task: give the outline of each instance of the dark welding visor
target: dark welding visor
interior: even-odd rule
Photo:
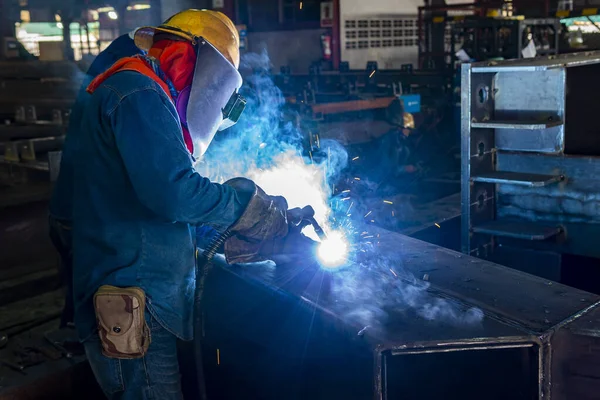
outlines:
[[[233,92],[230,98],[225,107],[222,111],[223,113],[223,121],[219,127],[219,131],[226,129],[236,124],[241,116],[246,106],[246,99],[237,92]]]
[[[194,154],[200,156],[204,154],[217,131],[225,129],[235,124],[239,119],[246,105],[245,99],[239,95],[238,91],[242,84],[242,77],[235,67],[206,40],[199,38],[196,45],[197,53],[197,59],[192,83],[189,93],[185,115],[182,119],[186,123],[194,144]]]

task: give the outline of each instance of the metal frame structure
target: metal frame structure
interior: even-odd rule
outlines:
[[[466,64],[462,66],[461,120],[462,142],[462,251],[466,254],[487,258],[518,268],[531,261],[545,264],[546,272],[553,270],[552,279],[560,279],[561,255],[566,254],[600,259],[600,251],[592,238],[600,232],[600,218],[595,210],[599,205],[597,172],[600,168],[600,147],[594,114],[599,106],[596,92],[600,87],[597,77],[600,72],[600,52],[587,52],[535,59]]]
[[[276,266],[269,264],[226,266],[220,257],[207,283],[206,298],[211,299],[203,311],[207,382],[210,398],[233,398],[240,388],[254,398],[285,399],[369,398],[380,400],[445,398],[478,399],[593,399],[600,389],[600,372],[593,361],[597,354],[600,326],[599,297],[508,268],[384,230],[368,228],[378,239],[377,246],[349,264],[345,270],[334,272],[321,269],[309,257]],[[447,310],[429,315],[422,310]],[[483,317],[469,322],[469,315]]]
[[[504,2],[500,1],[487,3],[480,5],[476,3],[461,3],[449,5],[430,5],[427,0],[424,6],[418,7],[418,18],[417,22],[419,49],[418,47],[419,57],[419,69],[423,69],[424,66],[422,62],[424,53],[429,53],[433,55],[444,57],[444,52],[438,49],[444,42],[444,25],[436,33],[440,42],[436,49],[432,49],[434,34],[431,29],[436,26],[435,22],[445,22],[448,12],[459,12],[477,16],[486,15],[489,9],[497,9],[501,7]],[[458,20],[464,16],[459,16]]]

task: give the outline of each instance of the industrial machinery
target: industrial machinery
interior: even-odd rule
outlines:
[[[594,91],[600,88],[597,77],[600,72],[600,52],[588,52],[535,59],[466,64],[462,68],[462,247],[464,253],[489,259],[553,279],[597,291],[596,267],[600,252],[595,240],[599,230],[597,170],[600,166],[600,144],[595,114],[600,105]],[[569,275],[578,275],[580,282],[569,280]]]
[[[321,71],[315,68],[308,74],[291,73],[289,68],[283,67],[278,75],[274,77],[275,82],[287,98],[294,98],[297,102],[317,103],[341,101],[353,96],[389,96],[405,94],[420,94],[425,100],[446,95],[451,87],[451,74],[440,74],[429,71],[414,71],[411,63],[398,70],[381,70],[376,62],[369,62],[364,70],[351,70],[343,67],[338,71]]]
[[[532,19],[499,17],[453,16],[433,16],[424,19],[423,38],[422,44],[419,48],[419,66],[424,69],[443,70],[454,70],[457,62],[472,60],[481,61],[493,59],[515,59],[524,57],[524,49],[528,49],[528,57],[559,54],[560,20],[557,18],[544,18]],[[435,48],[435,41],[444,41],[444,51]],[[460,50],[464,51],[463,60],[458,59],[457,54]]]
[[[367,142],[387,132],[391,127],[385,120],[385,110],[396,97],[401,97],[406,112],[417,115],[421,110],[421,106],[432,108],[450,94],[450,77],[430,72],[413,71],[411,66],[406,66],[405,70],[379,70],[376,62],[370,62],[365,70],[327,71],[314,70],[307,74],[291,74],[288,68],[283,68],[280,74],[274,76],[274,81],[285,97],[289,107],[299,118],[297,122],[300,130],[307,133],[306,148],[314,152],[318,147],[318,137],[335,139],[345,144],[360,143]]]
[[[597,363],[600,297],[553,282],[387,231],[368,227],[369,233],[377,237],[376,242],[342,268],[335,270],[320,267],[308,256],[294,262],[275,266],[269,263],[227,266],[221,258],[215,259],[215,267],[207,282],[203,312],[204,328],[204,364],[209,398],[298,399],[378,399],[382,400],[447,398],[468,399],[594,399],[600,388],[600,370]]]

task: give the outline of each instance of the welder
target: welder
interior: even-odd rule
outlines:
[[[220,232],[234,232],[224,245],[228,262],[253,261],[268,258],[277,241],[284,241],[288,234],[287,203],[284,198],[269,196],[252,182],[238,177],[221,185],[200,176],[193,168],[194,157],[201,157],[216,133],[236,123],[246,102],[238,93],[242,81],[239,71],[239,36],[233,23],[222,13],[204,10],[189,10],[176,14],[159,27],[144,27],[135,32],[135,44],[148,55],[121,59],[89,85],[90,98],[84,112],[74,154],[73,247],[75,324],[96,378],[108,398],[131,399],[151,398],[176,399],[182,398],[176,350],[176,339],[192,340],[192,316],[195,275],[195,228],[208,225]]]
[[[143,53],[134,43],[134,32],[117,37],[104,51],[97,56],[85,75],[76,101],[71,110],[66,138],[67,144],[62,153],[59,175],[55,183],[49,207],[49,230],[51,239],[61,258],[61,275],[66,288],[65,304],[61,318],[61,328],[73,323],[72,264],[72,250],[71,239],[72,217],[73,176],[74,168],[73,159],[76,139],[79,135],[83,111],[90,96],[86,91],[87,87],[96,76],[105,71],[118,60],[125,57]]]
[[[386,110],[386,120],[392,127],[388,133],[382,137],[381,146],[380,150],[392,160],[395,166],[394,171],[395,176],[408,173],[414,173],[416,170],[416,166],[412,164],[410,137],[414,137],[415,129],[414,117],[409,113],[405,112],[404,103],[400,98],[396,98],[391,103]]]

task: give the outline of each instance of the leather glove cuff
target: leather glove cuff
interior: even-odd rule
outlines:
[[[233,232],[247,238],[259,241],[269,238],[276,237],[282,237],[288,234],[287,212],[287,201],[282,196],[269,196],[258,186],[250,180],[243,178],[235,178],[224,183],[234,188],[242,201],[247,200],[247,207],[241,216],[229,229]]]

